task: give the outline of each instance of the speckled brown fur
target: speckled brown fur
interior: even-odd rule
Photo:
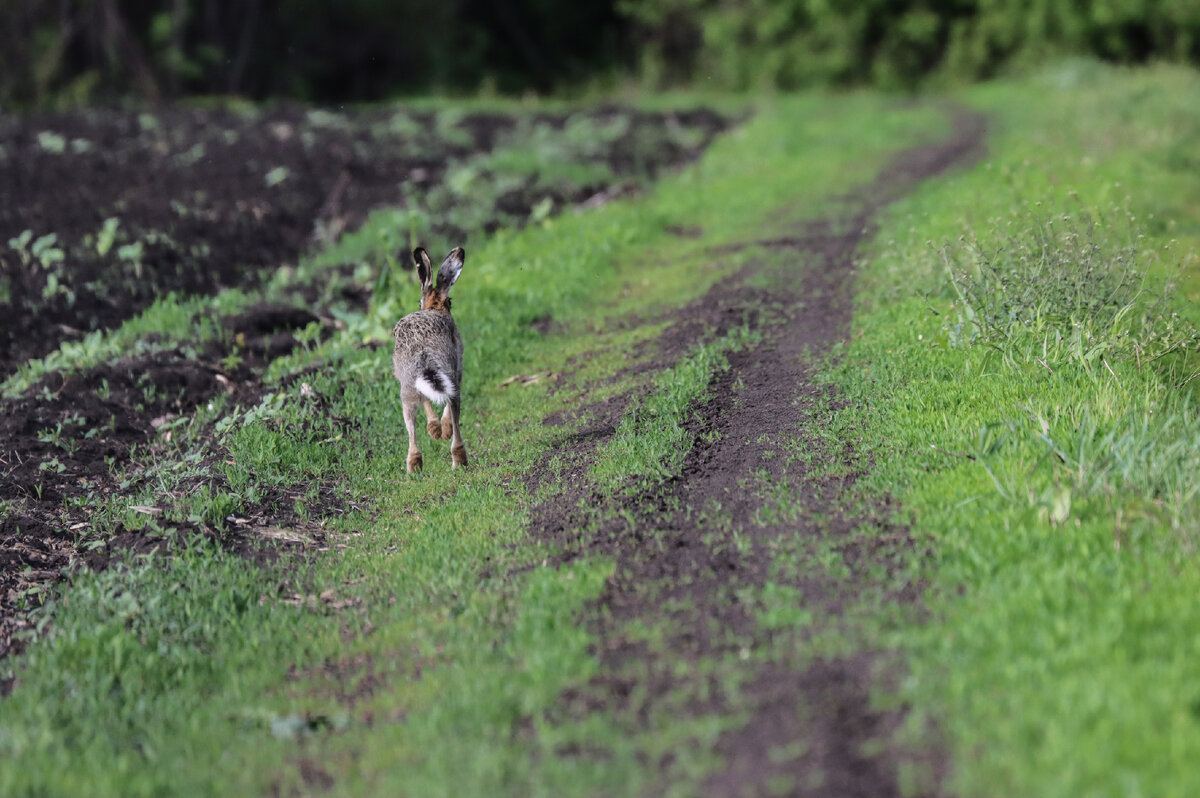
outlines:
[[[393,374],[400,383],[405,426],[409,439],[408,472],[423,467],[416,439],[416,416],[418,404],[424,407],[427,432],[434,439],[452,440],[452,467],[466,466],[467,458],[459,427],[462,377],[463,343],[450,311],[449,291],[461,272],[465,256],[461,248],[453,249],[439,268],[436,283],[433,279],[432,264],[425,250],[419,247],[412,253],[422,291],[420,309],[400,319],[394,327]],[[432,405],[433,400],[446,405],[440,422]]]

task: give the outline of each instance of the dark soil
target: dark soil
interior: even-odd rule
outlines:
[[[22,364],[90,331],[114,327],[168,292],[211,295],[231,286],[252,288],[310,248],[360,224],[372,208],[446,195],[442,181],[450,169],[529,132],[619,122],[619,135],[591,143],[572,157],[608,166],[613,180],[646,179],[696,156],[727,123],[712,112],[646,113],[612,107],[577,113],[439,115],[416,111],[338,113],[288,106],[252,112],[166,108],[142,114],[103,109],[23,118],[0,115],[0,314],[0,379]],[[178,545],[200,534],[257,561],[268,561],[298,536],[274,534],[284,528],[318,547],[324,542],[319,525],[296,518],[293,503],[310,489],[273,488],[253,506],[238,506],[227,519],[189,520],[178,509],[193,491],[225,492],[219,463],[226,455],[211,430],[201,430],[203,457],[174,495],[158,496],[145,526],[97,529],[92,513],[105,501],[133,505],[148,463],[170,454],[172,425],[218,395],[246,407],[262,399],[264,368],[299,345],[295,333],[316,321],[324,337],[336,326],[326,306],[365,307],[367,292],[348,278],[354,267],[343,267],[291,290],[297,305],[261,303],[239,315],[212,319],[217,336],[164,349],[152,336],[134,353],[76,374],[50,374],[19,397],[0,400],[0,499],[11,507],[0,521],[0,659],[21,648],[30,613],[80,562],[99,569],[114,559]],[[548,197],[559,207],[603,193],[608,184],[570,185],[529,177],[500,195],[476,197],[470,230],[458,217],[438,215],[428,233],[455,238],[525,221],[533,207]],[[312,519],[344,511],[348,498],[324,484],[317,500],[304,497]],[[51,233],[62,258],[38,259],[34,241]],[[101,229],[110,217],[120,220],[107,247],[101,246]],[[330,424],[350,425],[325,413]]]
[[[620,135],[592,142],[575,154],[577,160],[607,165],[614,181],[653,178],[657,172],[695,157],[727,122],[707,110],[662,114],[607,108],[583,114],[532,114],[521,117],[482,113],[448,117],[417,111],[334,113],[290,105],[263,112],[167,108],[138,113],[102,109],[31,117],[0,116],[0,309],[7,319],[0,331],[0,376],[86,332],[115,326],[169,291],[210,295],[232,286],[255,286],[271,271],[293,262],[314,241],[327,240],[359,225],[373,207],[417,203],[433,217],[428,233],[461,241],[469,234],[524,222],[533,207],[549,197],[557,207],[580,202],[610,187],[605,183],[573,185],[541,180],[536,174],[494,196],[472,196],[456,202],[479,206],[461,222],[435,205],[448,169],[511,139],[586,121],[625,124]],[[53,234],[63,259],[44,262],[31,252],[36,239]],[[111,243],[102,246],[100,231],[108,218],[120,220]],[[27,230],[31,236],[22,246],[7,246]]]
[[[952,112],[954,132],[948,139],[901,152],[871,185],[832,202],[839,210],[790,236],[743,244],[772,251],[686,308],[664,335],[658,366],[666,368],[706,337],[720,335],[747,320],[764,335],[762,345],[729,355],[730,369],[713,379],[711,399],[696,409],[687,429],[696,437],[678,476],[633,495],[614,498],[594,494],[583,478],[593,452],[613,434],[625,404],[620,398],[588,409],[589,427],[566,438],[556,453],[568,464],[558,480],[569,488],[534,509],[532,532],[564,550],[563,558],[596,554],[616,560],[614,575],[586,620],[597,636],[601,675],[585,688],[563,696],[560,711],[569,716],[602,708],[624,710],[643,720],[657,708],[749,712],[748,724],[721,737],[716,750],[724,763],[703,787],[712,796],[794,795],[878,798],[899,795],[897,771],[904,760],[928,775],[932,795],[943,767],[936,751],[905,751],[892,738],[904,714],[873,709],[869,691],[895,667],[883,654],[867,652],[846,658],[802,659],[797,646],[758,626],[755,607],[742,600],[767,581],[780,548],[806,553],[821,543],[838,549],[853,574],[849,580],[835,579],[815,568],[787,577],[817,616],[816,628],[836,631],[861,592],[882,595],[887,602],[916,604],[920,592],[903,577],[905,559],[923,554],[907,530],[891,525],[892,508],[854,501],[854,485],[867,466],[848,445],[831,447],[814,426],[823,412],[842,402],[831,388],[813,381],[811,364],[849,331],[855,248],[870,234],[872,214],[926,178],[973,160],[983,153],[983,119],[965,112]],[[755,490],[765,472],[769,485],[786,485],[789,495],[805,497],[801,519],[764,524],[756,515],[765,498]],[[715,659],[730,663],[751,652],[771,652],[767,660],[750,656],[738,671],[740,686],[731,694],[686,664]],[[663,643],[652,646],[624,631],[634,626],[665,629]],[[806,462],[783,457],[788,442],[798,440],[812,458]],[[771,288],[752,287],[751,277],[767,277]],[[541,468],[529,479],[533,486],[548,478]],[[619,507],[633,513],[632,523],[614,511]]]
[[[187,538],[191,533],[218,534],[201,523],[179,522],[132,531],[120,524],[98,539],[90,519],[100,500],[133,495],[142,487],[136,463],[165,450],[171,442],[170,423],[222,393],[234,404],[257,404],[264,390],[260,375],[272,359],[290,353],[298,344],[292,333],[319,319],[307,309],[266,303],[240,315],[216,320],[223,335],[196,349],[181,347],[109,363],[69,376],[51,374],[19,398],[0,400],[0,500],[13,501],[21,510],[0,521],[0,658],[19,647],[12,634],[25,626],[27,612],[41,604],[47,588],[70,572],[78,561],[100,569],[112,558],[147,552]],[[258,560],[274,556],[247,533],[255,527],[286,525],[292,503],[285,495],[268,496],[254,507],[241,508],[234,527],[222,535],[225,546]],[[179,496],[160,496],[155,509],[162,513],[202,486],[220,491],[221,478],[214,464],[223,454],[207,430],[211,452],[193,468],[198,476],[184,485]],[[316,511],[340,505],[344,497],[329,497]],[[235,366],[226,356],[235,351],[240,359]]]

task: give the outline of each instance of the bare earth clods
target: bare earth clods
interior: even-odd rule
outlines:
[[[100,109],[27,117],[0,114],[0,344],[0,377],[90,331],[112,328],[169,292],[209,295],[233,286],[251,289],[313,247],[359,225],[376,206],[421,204],[445,188],[446,175],[501,146],[517,147],[570,126],[579,149],[557,155],[604,166],[613,181],[647,178],[695,157],[728,122],[707,109],[658,114],[614,107],[574,113],[497,114],[393,110],[337,112],[290,105],[245,111],[168,107],[136,112]],[[257,561],[301,538],[320,545],[320,529],[299,532],[292,508],[306,489],[267,488],[262,499],[217,524],[163,519],[196,491],[223,492],[222,447],[210,429],[201,430],[203,456],[176,491],[143,509],[154,522],[149,529],[118,526],[97,534],[92,513],[105,502],[132,507],[147,465],[169,454],[174,425],[219,396],[230,406],[253,406],[271,389],[262,382],[267,365],[301,345],[300,331],[317,322],[320,341],[335,328],[330,307],[362,308],[369,297],[344,265],[291,288],[294,305],[260,302],[238,315],[211,319],[216,337],[165,347],[151,335],[123,357],[76,373],[52,373],[18,397],[0,400],[0,558],[0,659],[18,649],[30,614],[79,563],[102,568],[109,559],[169,547],[199,533]],[[472,197],[474,232],[523,223],[537,203],[550,199],[559,207],[605,194],[609,184],[577,185],[542,182],[532,173],[493,196]],[[312,518],[344,510],[345,498],[321,486],[319,499],[303,498]],[[459,235],[465,221],[430,212],[434,233]],[[585,135],[608,124],[609,135]]]
[[[173,542],[156,531],[128,531],[121,524],[102,540],[90,529],[98,503],[116,498],[133,505],[132,497],[142,486],[135,459],[144,459],[170,443],[170,423],[220,395],[244,407],[257,403],[266,389],[260,375],[272,359],[289,353],[299,344],[294,334],[319,318],[307,309],[267,303],[216,321],[222,335],[197,347],[179,347],[107,363],[71,375],[52,374],[19,397],[0,400],[0,500],[12,501],[19,510],[0,521],[0,659],[19,646],[12,634],[26,625],[26,615],[44,601],[48,587],[66,576],[78,562],[101,568],[111,559],[169,546]],[[288,502],[267,496],[255,507],[241,508],[245,525],[276,526],[286,523]],[[222,452],[206,429],[211,448],[205,460],[194,465],[197,476],[181,489],[219,489],[221,477],[215,466]],[[225,545],[255,559],[271,557],[236,527],[222,540]],[[168,538],[182,539],[191,533],[215,534],[195,522],[172,525]],[[161,496],[151,512],[164,510],[161,505],[187,496]]]
[[[945,140],[901,152],[873,183],[833,203],[841,211],[806,225],[794,236],[744,244],[764,252],[740,273],[685,309],[664,338],[663,368],[678,360],[701,335],[714,335],[747,319],[763,334],[762,344],[728,356],[730,368],[712,381],[710,397],[687,424],[695,439],[678,476],[629,498],[606,499],[583,487],[570,488],[533,509],[533,533],[565,549],[564,558],[592,553],[616,559],[614,575],[586,619],[595,633],[602,674],[586,687],[563,696],[561,711],[568,716],[599,709],[622,709],[643,719],[656,708],[746,713],[747,724],[722,736],[716,748],[724,763],[703,787],[713,796],[791,795],[876,798],[900,794],[896,776],[902,760],[926,773],[932,795],[942,768],[936,752],[901,750],[891,737],[903,713],[873,709],[869,694],[893,666],[880,654],[820,657],[802,656],[796,631],[762,629],[752,595],[769,581],[797,589],[818,630],[837,633],[860,591],[873,590],[890,602],[916,603],[919,592],[909,583],[869,574],[900,574],[904,557],[920,553],[907,530],[891,526],[889,507],[852,502],[854,485],[865,466],[844,441],[832,446],[813,424],[840,401],[831,387],[813,383],[812,362],[849,331],[855,247],[870,233],[871,215],[927,178],[980,156],[985,126],[979,116],[955,110],[953,134]],[[583,473],[592,454],[614,431],[623,405],[618,399],[592,409],[592,426],[566,443],[568,468]],[[778,568],[783,551],[803,558],[822,544],[838,550],[852,575],[836,579],[815,567]],[[731,695],[696,665],[713,660],[738,663],[738,687]],[[771,490],[782,486],[790,501],[802,497],[800,513],[764,514]],[[629,635],[630,628],[661,630],[659,640]],[[765,277],[771,288],[751,287],[750,276]]]
[[[162,108],[140,113],[97,109],[33,117],[0,116],[0,308],[7,318],[0,330],[0,377],[86,332],[113,327],[168,292],[211,295],[229,287],[254,287],[270,271],[294,261],[313,243],[335,239],[341,231],[356,228],[374,207],[416,205],[429,211],[434,232],[459,239],[469,231],[429,204],[430,192],[442,191],[448,171],[525,130],[562,130],[565,125],[622,121],[621,135],[590,143],[572,157],[606,166],[614,180],[647,177],[696,156],[727,121],[707,110],[663,114],[608,108],[582,114],[541,113],[518,116],[487,113],[441,115],[414,110],[342,112],[284,106],[265,111]],[[579,202],[610,187],[607,183],[567,186],[541,183],[531,174],[492,197],[463,199],[481,203],[472,222],[486,230],[524,222],[536,204],[549,198],[559,207]]]

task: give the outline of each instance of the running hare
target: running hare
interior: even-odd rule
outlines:
[[[466,252],[460,247],[451,251],[441,265],[434,284],[430,258],[423,248],[414,249],[413,256],[421,286],[420,309],[402,318],[394,327],[394,375],[400,383],[403,415],[408,437],[407,469],[409,473],[422,468],[422,457],[416,441],[415,420],[418,402],[424,407],[429,435],[435,439],[451,439],[452,467],[467,466],[467,456],[459,425],[461,394],[463,343],[450,312],[451,302],[449,291],[460,275]],[[434,402],[446,405],[440,422],[432,406]]]

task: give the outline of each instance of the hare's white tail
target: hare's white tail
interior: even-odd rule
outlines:
[[[449,439],[452,468],[466,467],[468,459],[460,428],[461,392],[463,369],[463,342],[451,314],[450,288],[461,275],[465,254],[462,248],[454,248],[443,262],[434,283],[432,263],[426,251],[418,247],[413,252],[413,260],[421,287],[420,309],[400,318],[393,330],[395,345],[392,358],[393,374],[400,383],[405,428],[408,436],[407,471],[411,473],[422,468],[422,456],[416,440],[417,418],[423,404],[428,435],[435,440]],[[433,404],[446,405],[440,419],[433,409]]]
[[[449,375],[444,370],[431,367],[426,367],[415,379],[413,385],[419,392],[432,402],[439,404],[444,404],[454,397],[456,392],[455,387]]]

